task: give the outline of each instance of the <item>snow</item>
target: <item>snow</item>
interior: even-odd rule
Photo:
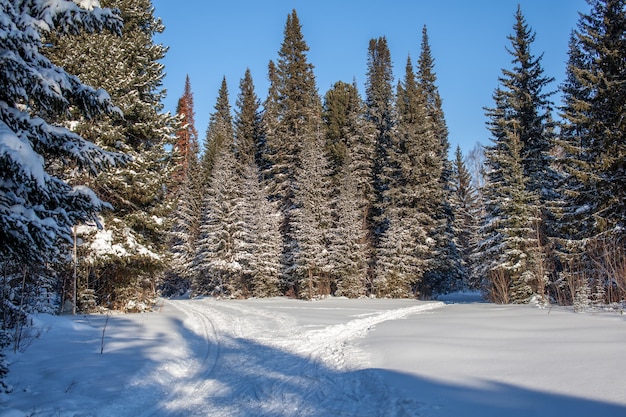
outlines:
[[[30,143],[21,139],[7,126],[5,122],[0,120],[0,156],[4,155],[14,163],[22,172],[24,176],[29,177],[40,187],[43,188],[46,186],[46,175],[44,171],[44,161],[42,157],[34,151]]]
[[[8,380],[15,391],[0,398],[0,416],[274,416],[525,416],[626,416],[623,349],[626,344],[626,318],[614,313],[575,314],[570,309],[484,303],[471,293],[451,296],[439,301],[333,298],[311,302],[283,298],[240,300],[162,300],[157,312],[131,315],[36,316],[34,332],[40,336],[27,339],[26,351],[7,355],[11,365]]]

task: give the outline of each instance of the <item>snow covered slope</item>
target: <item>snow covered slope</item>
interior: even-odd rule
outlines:
[[[209,299],[164,301],[159,312],[135,315],[91,316],[63,317],[39,316],[37,325],[42,336],[32,339],[26,351],[8,357],[12,364],[9,379],[15,392],[0,399],[0,416],[356,416],[540,416],[547,415],[626,417],[626,396],[623,382],[626,366],[622,359],[626,340],[626,319],[615,315],[582,315],[563,310],[542,310],[529,306],[500,306],[482,303],[454,304],[408,300],[360,300],[332,299],[310,302],[278,298],[266,300],[224,301]]]

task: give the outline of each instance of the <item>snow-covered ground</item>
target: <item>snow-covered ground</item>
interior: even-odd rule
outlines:
[[[507,306],[476,302],[421,302],[413,300],[361,300],[333,299],[311,302],[279,298],[239,301],[206,299],[165,301],[156,313],[106,316],[96,315],[70,317],[37,316],[40,337],[25,340],[28,346],[24,352],[9,355],[10,367],[9,381],[15,392],[0,398],[0,416],[227,416],[232,417],[277,416],[455,416],[626,416],[626,317],[611,313],[577,314],[563,308],[541,309],[531,306]]]

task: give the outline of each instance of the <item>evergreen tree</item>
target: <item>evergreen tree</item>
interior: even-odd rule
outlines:
[[[483,239],[479,247],[481,262],[481,273],[489,278],[491,286],[488,290],[493,302],[528,302],[531,296],[536,293],[544,277],[536,275],[540,246],[536,230],[540,221],[538,199],[536,194],[527,190],[521,158],[521,143],[514,133],[502,147],[495,147],[487,151],[487,158],[491,169],[485,189],[485,202],[487,217],[484,221],[481,232]]]
[[[169,266],[161,286],[161,292],[165,295],[180,295],[185,293],[190,287],[192,276],[192,270],[195,254],[195,244],[199,236],[202,187],[198,154],[198,135],[195,125],[195,115],[190,79],[187,75],[183,94],[178,101],[177,114],[180,124],[176,132],[176,148],[180,156],[180,165],[174,174],[172,190],[175,201],[175,208],[171,214],[171,220],[172,228],[170,236],[169,249],[170,255]]]
[[[549,95],[542,91],[553,79],[542,76],[541,57],[535,58],[529,50],[535,38],[518,6],[515,16],[514,34],[508,37],[513,47],[508,51],[513,57],[513,70],[502,70],[502,75],[499,79],[501,85],[494,94],[495,108],[486,109],[494,144],[486,153],[487,163],[490,170],[485,190],[486,206],[485,238],[489,249],[500,248],[499,256],[486,255],[492,260],[485,266],[492,276],[505,277],[509,282],[510,300],[514,302],[526,302],[533,293],[544,297],[546,280],[545,257],[547,203],[553,196],[555,174],[550,168],[549,153],[553,145]],[[500,236],[500,242],[494,237],[494,233]]]
[[[624,165],[626,150],[624,112],[626,73],[624,62],[626,43],[624,28],[626,20],[626,8],[623,0],[594,0],[589,2],[592,9],[589,14],[582,14],[576,31],[570,44],[570,56],[567,82],[564,86],[564,99],[563,116],[566,122],[563,132],[567,155],[571,160],[568,172],[573,186],[567,191],[570,195],[570,207],[577,208],[575,219],[569,223],[574,230],[573,237],[580,238],[600,237],[603,233],[613,234],[620,239],[624,236],[626,212],[623,186],[625,182]]]
[[[481,288],[481,277],[476,271],[475,259],[476,247],[479,240],[478,229],[481,215],[480,210],[480,202],[478,194],[474,187],[471,175],[466,166],[460,147],[457,146],[453,163],[453,191],[452,206],[455,216],[454,230],[455,229],[456,244],[460,252],[463,263],[463,287],[466,289],[477,290]]]
[[[563,272],[576,275],[565,280],[584,288],[607,288],[607,299],[611,298],[608,291],[614,291],[614,276],[623,281],[623,274],[616,271],[616,265],[624,265],[626,257],[625,221],[626,215],[624,185],[626,181],[624,170],[626,155],[626,128],[624,122],[624,103],[626,99],[626,66],[623,59],[626,54],[626,7],[623,0],[591,0],[589,13],[581,14],[577,29],[571,36],[566,81],[562,87],[564,98],[562,112],[565,123],[561,130],[561,144],[564,154],[560,165],[566,176],[562,189],[565,201],[561,232],[565,265]],[[570,288],[569,293],[576,293],[580,288]],[[615,294],[616,299],[624,295],[623,289],[620,294]]]
[[[245,244],[243,236],[242,187],[232,146],[224,145],[217,154],[203,203],[199,238],[197,245],[193,279],[191,288],[193,296],[202,295],[210,295],[226,297],[243,297],[248,291],[247,284],[244,280]]]
[[[73,107],[85,118],[93,118],[100,114],[117,112],[106,92],[86,86],[68,69],[56,65],[43,55],[44,47],[42,37],[57,33],[69,33],[83,30],[91,32],[109,30],[120,35],[122,20],[108,9],[85,10],[69,1],[60,1],[62,7],[52,9],[41,3],[32,4],[29,8],[18,7],[13,2],[3,2],[0,26],[4,35],[0,40],[0,48],[5,52],[0,60],[0,173],[0,251],[3,261],[15,260],[24,265],[33,262],[37,264],[53,260],[58,256],[62,248],[59,243],[71,243],[71,229],[77,222],[89,220],[105,205],[82,183],[75,182],[73,187],[55,171],[55,165],[65,164],[74,166],[79,170],[96,173],[107,166],[123,161],[121,156],[105,151],[86,140],[78,134],[55,124],[55,119]]]
[[[280,262],[283,245],[280,230],[281,217],[274,204],[269,202],[266,189],[260,180],[260,170],[264,163],[262,156],[264,138],[262,120],[259,110],[259,102],[255,92],[250,70],[246,70],[244,77],[240,82],[240,89],[236,105],[235,128],[236,154],[242,181],[242,195],[243,229],[242,233],[244,258],[242,263],[247,292],[256,297],[272,297],[280,294],[281,263]]]
[[[202,169],[201,180],[204,184],[210,185],[210,179],[213,173],[214,167],[218,160],[220,154],[224,148],[229,148],[234,146],[234,135],[233,120],[228,96],[229,96],[227,81],[224,76],[219,90],[214,112],[210,115],[209,124],[206,134],[205,147],[202,157],[201,164]]]
[[[521,155],[523,161],[524,173],[528,179],[528,185],[529,190],[538,192],[543,204],[550,196],[545,194],[553,191],[555,176],[550,169],[551,165],[550,153],[554,143],[552,132],[551,118],[550,111],[553,105],[548,99],[553,92],[544,92],[545,88],[555,79],[543,75],[544,71],[541,65],[542,56],[536,57],[531,53],[531,46],[535,39],[535,33],[528,27],[519,5],[515,16],[514,35],[508,36],[512,47],[509,51],[513,58],[513,68],[509,70],[502,70],[502,76],[499,80],[502,86],[507,91],[508,118],[516,121],[519,138],[522,144]]]
[[[367,205],[359,204],[360,198],[358,173],[358,164],[353,161],[350,150],[348,150],[347,160],[339,179],[340,187],[337,195],[335,193],[335,220],[329,241],[330,262],[332,267],[331,275],[335,288],[335,295],[356,298],[365,296],[371,289],[369,282],[368,272],[371,249],[368,237],[367,220]]]
[[[266,190],[259,180],[259,171],[255,164],[249,163],[244,167],[243,178],[243,201],[242,205],[243,217],[243,271],[250,295],[257,297],[271,297],[280,295],[282,270],[281,259],[283,247],[282,237],[280,233],[281,216],[274,203],[269,202]]]
[[[540,245],[537,232],[540,222],[538,194],[527,187],[528,177],[524,174],[521,142],[515,121],[508,120],[505,116],[508,110],[505,92],[499,88],[494,93],[495,108],[488,110],[489,124],[493,137],[494,144],[486,149],[485,155],[488,167],[487,180],[484,189],[485,214],[481,227],[481,241],[478,248],[479,273],[487,278],[489,286],[486,290],[493,301],[506,303],[511,302],[519,303],[528,302],[533,294],[536,294],[544,277],[536,275]]]
[[[300,22],[294,9],[287,19],[284,34],[284,40],[279,51],[279,57],[277,65],[270,63],[270,88],[266,102],[264,118],[266,157],[270,163],[266,175],[270,189],[270,199],[279,202],[283,221],[281,228],[284,242],[283,261],[284,270],[287,274],[286,289],[296,290],[298,277],[294,275],[295,252],[301,243],[293,240],[299,227],[304,229],[305,225],[295,225],[300,220],[294,220],[293,211],[302,201],[296,204],[296,192],[299,188],[298,168],[306,165],[301,154],[306,142],[312,142],[311,147],[318,146],[319,132],[321,132],[321,102],[317,92],[312,64],[308,63],[306,55],[308,47],[302,36]]]
[[[330,178],[327,160],[325,156],[322,137],[315,140],[309,139],[304,141],[301,153],[301,163],[296,172],[296,181],[298,185],[294,194],[294,206],[291,211],[292,228],[289,237],[293,245],[290,252],[293,257],[289,276],[293,277],[293,281],[287,283],[289,287],[294,286],[300,298],[309,299],[320,296],[325,296],[331,293],[330,273],[331,265],[328,247],[332,222],[330,207]]]
[[[176,132],[176,143],[175,148],[181,157],[180,168],[174,177],[175,181],[180,183],[186,180],[190,168],[195,162],[198,156],[199,145],[198,142],[198,133],[195,126],[195,116],[193,95],[188,74],[186,77],[183,95],[179,98],[176,111],[180,125]]]
[[[99,278],[98,282],[92,281],[99,301],[113,308],[141,308],[155,296],[156,283],[161,276],[168,233],[166,218],[170,205],[166,195],[172,167],[165,149],[172,137],[174,120],[170,115],[162,113],[162,100],[166,92],[162,89],[163,65],[158,62],[166,54],[166,48],[153,42],[153,37],[164,30],[161,21],[153,16],[153,8],[149,0],[107,0],[101,2],[106,6],[119,8],[125,23],[121,37],[108,33],[94,34],[82,33],[71,36],[52,36],[47,40],[51,46],[48,52],[52,60],[72,70],[85,82],[106,89],[123,113],[89,121],[72,112],[64,122],[86,138],[105,148],[124,151],[134,158],[126,168],[100,174],[92,185],[99,196],[111,202],[114,209],[103,216],[105,232],[96,232],[95,242],[83,248],[93,264],[93,271]],[[111,238],[107,249],[103,251],[99,242],[110,234]]]
[[[370,220],[372,224],[372,235],[376,245],[388,226],[384,219],[385,204],[383,195],[388,186],[390,180],[384,172],[389,164],[389,151],[392,145],[392,133],[394,126],[395,115],[394,114],[393,75],[391,57],[386,38],[382,37],[377,39],[371,39],[368,48],[368,54],[366,92],[366,117],[375,127],[375,136],[374,184],[375,204]]]
[[[324,111],[324,120],[327,127],[327,147],[329,155],[330,169],[334,178],[333,189],[334,225],[329,250],[333,265],[332,276],[337,285],[337,294],[353,297],[361,296],[366,291],[371,291],[370,275],[367,270],[372,255],[373,245],[369,221],[374,201],[373,178],[374,148],[375,130],[373,124],[366,119],[364,106],[355,85],[338,82],[325,94]],[[363,261],[366,269],[363,273]]]
[[[422,32],[421,52],[418,61],[418,71],[417,76],[419,87],[425,96],[426,112],[433,126],[433,132],[438,141],[433,145],[438,146],[437,150],[441,161],[441,175],[440,179],[441,199],[434,215],[437,221],[437,225],[433,231],[432,238],[435,242],[434,250],[437,254],[430,269],[426,274],[424,281],[424,292],[429,293],[442,293],[457,290],[461,284],[463,275],[461,256],[456,244],[456,240],[454,228],[454,214],[451,206],[452,194],[452,167],[448,157],[449,148],[448,131],[442,106],[442,101],[436,83],[437,78],[434,69],[434,60],[431,50],[426,26],[424,26]]]
[[[398,87],[396,108],[398,116],[396,129],[392,138],[392,146],[388,149],[389,161],[382,172],[389,181],[383,195],[383,200],[386,204],[384,218],[389,227],[385,232],[378,250],[377,259],[378,265],[376,286],[381,294],[396,297],[406,297],[417,291],[417,286],[422,284],[424,274],[432,265],[434,254],[434,241],[432,237],[437,223],[435,216],[437,207],[441,200],[440,180],[442,165],[438,150],[438,144],[431,120],[427,115],[425,96],[418,86],[410,57],[407,61],[405,77]]]
[[[235,140],[238,159],[242,165],[246,165],[250,163],[255,163],[261,167],[261,155],[263,140],[263,136],[260,107],[260,102],[255,92],[254,85],[250,70],[247,69],[243,78],[240,82],[240,91],[236,101],[237,108],[235,116],[234,125]]]
[[[125,158],[121,155],[107,152],[67,129],[55,124],[55,119],[73,106],[86,118],[117,111],[106,92],[89,87],[65,69],[52,63],[43,53],[45,47],[42,38],[53,33],[66,33],[84,30],[91,32],[107,30],[120,34],[122,22],[118,15],[110,10],[97,8],[86,10],[69,1],[57,1],[54,8],[41,2],[30,2],[27,7],[17,2],[2,1],[0,5],[0,110],[0,242],[0,267],[3,273],[0,304],[0,393],[9,392],[11,388],[4,380],[9,368],[2,349],[12,341],[13,328],[24,325],[29,312],[46,311],[35,304],[32,310],[16,303],[14,295],[18,292],[32,302],[40,300],[40,295],[49,295],[48,302],[54,299],[55,276],[47,271],[48,264],[64,253],[72,240],[71,229],[76,223],[92,219],[106,204],[97,198],[92,190],[79,183],[71,185],[54,171],[53,165],[72,164],[79,170],[94,174],[108,166],[123,162]],[[16,271],[22,272],[18,285],[13,278]],[[17,349],[19,340],[13,340]]]

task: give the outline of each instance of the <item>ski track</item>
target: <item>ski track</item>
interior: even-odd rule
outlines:
[[[371,370],[366,370],[366,356],[347,343],[352,339],[365,336],[374,326],[385,321],[401,319],[443,307],[443,303],[438,302],[378,312],[342,323],[311,330],[302,327],[289,315],[254,307],[245,303],[202,299],[166,302],[186,315],[185,326],[207,342],[203,349],[192,349],[201,357],[182,359],[183,366],[188,366],[178,376],[167,381],[171,390],[150,407],[136,414],[142,416],[207,416],[225,417],[278,416],[417,416],[422,405],[399,397]]]

